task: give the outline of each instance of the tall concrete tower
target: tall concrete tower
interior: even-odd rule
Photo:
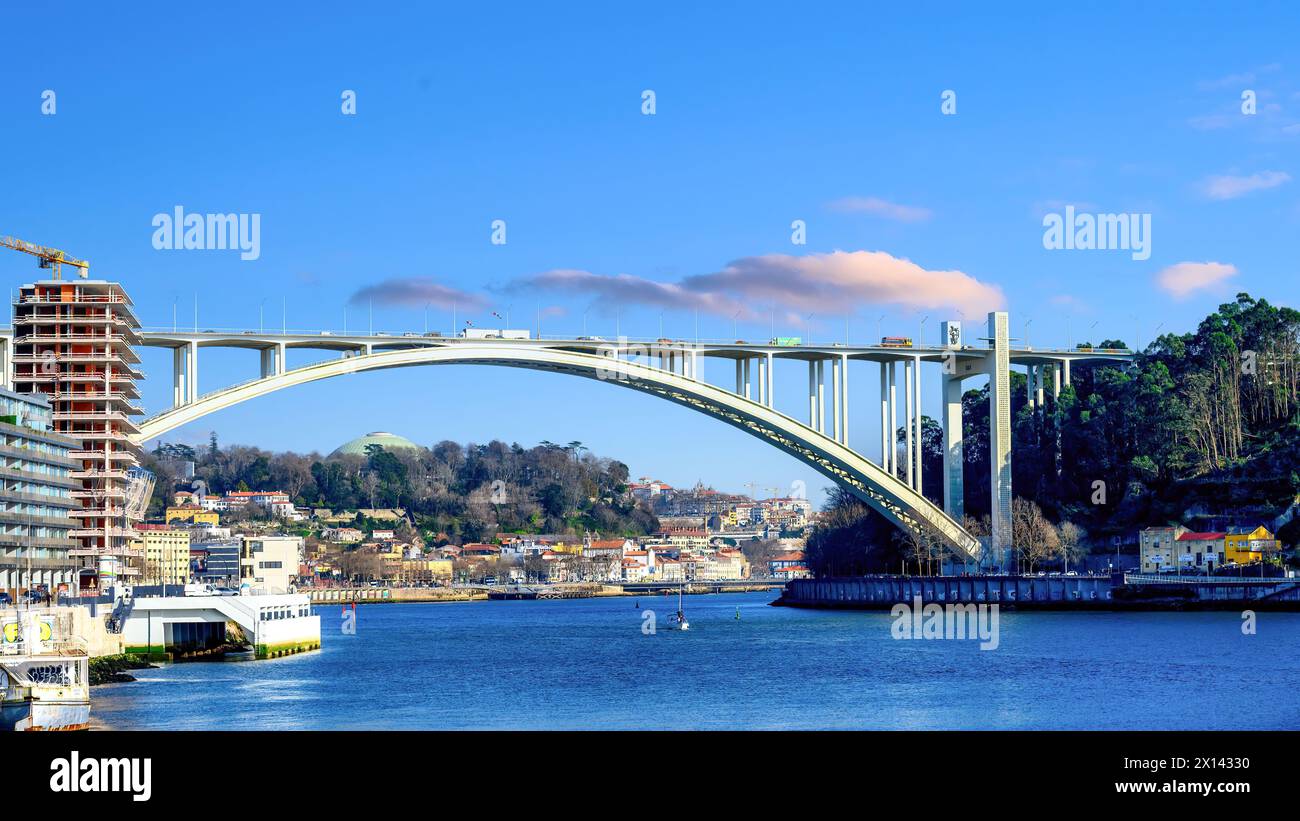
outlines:
[[[1010,384],[1009,318],[1007,312],[989,312],[988,317],[988,335],[992,349],[988,358],[990,383],[989,390],[991,497],[991,530],[990,547],[993,559],[1002,563],[1004,571],[1015,566],[1011,553],[1013,546],[1011,507],[1012,502]]]
[[[131,417],[141,413],[135,381],[142,378],[134,346],[139,344],[139,323],[133,313],[129,297],[119,284],[107,281],[52,279],[22,286],[14,310],[14,387],[20,393],[44,393],[51,403],[54,429],[79,443],[68,455],[80,465],[70,475],[81,485],[71,494],[81,505],[69,513],[80,524],[70,533],[81,545],[70,553],[99,571],[102,588],[139,573],[130,560],[137,551],[128,544],[134,533],[127,515],[128,487],[141,450],[129,437],[139,431]]]

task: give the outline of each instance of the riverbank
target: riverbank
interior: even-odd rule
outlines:
[[[149,663],[129,654],[102,656],[89,659],[88,665],[89,671],[89,684],[93,686],[111,683],[120,683],[137,681],[135,677],[125,672],[125,670],[156,669],[157,665]]]
[[[888,611],[898,604],[967,604],[972,605],[995,604],[1005,610],[1038,611],[1238,611],[1244,609],[1280,612],[1300,612],[1300,579],[1284,578],[1159,577],[1136,574],[1116,574],[1103,576],[899,576],[881,575],[841,578],[803,579],[791,581],[773,605],[797,608]]]
[[[572,583],[573,584],[503,586],[490,588],[402,587],[370,588],[309,588],[298,591],[309,596],[312,605],[333,604],[452,603],[478,601],[626,597],[657,597],[677,594],[678,585],[641,583],[631,585]],[[699,582],[686,584],[682,591],[686,595],[713,595],[725,593],[762,592],[784,588],[784,581],[746,581],[729,582]]]

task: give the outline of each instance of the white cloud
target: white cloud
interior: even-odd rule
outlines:
[[[737,259],[718,272],[688,277],[678,282],[661,282],[626,274],[607,275],[572,269],[553,270],[514,282],[510,287],[592,295],[604,305],[640,304],[673,309],[697,309],[714,315],[752,319],[765,317],[773,306],[792,315],[843,315],[867,304],[890,305],[915,309],[960,308],[967,317],[1003,307],[1005,300],[1001,289],[959,270],[931,270],[881,251],[834,252],[798,256],[774,254]]]
[[[1197,291],[1208,289],[1238,274],[1238,270],[1234,265],[1215,262],[1181,262],[1158,271],[1156,278],[1157,285],[1176,299],[1183,299]]]
[[[890,202],[880,198],[851,196],[834,200],[826,205],[830,210],[848,213],[863,213],[903,222],[919,222],[927,220],[932,216],[932,212],[926,208],[918,206],[909,206]]]
[[[1218,200],[1234,199],[1255,191],[1269,189],[1285,184],[1291,180],[1290,174],[1280,171],[1263,171],[1247,176],[1220,175],[1207,178],[1202,184],[1203,193],[1211,199]]]

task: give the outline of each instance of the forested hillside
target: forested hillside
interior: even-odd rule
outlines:
[[[235,490],[283,490],[298,506],[336,509],[401,507],[412,513],[420,529],[432,536],[443,534],[455,542],[486,539],[497,532],[581,533],[589,529],[606,534],[639,535],[656,529],[656,518],[626,500],[628,468],[619,461],[592,456],[578,441],[563,446],[545,442],[531,449],[498,441],[464,446],[446,440],[424,450],[387,450],[373,445],[366,456],[275,453],[244,446],[219,447],[214,433],[210,446],[200,450],[182,445],[160,445],[146,458],[146,465],[159,476],[150,513],[158,514],[186,460],[195,462],[195,473],[214,494]]]
[[[1027,402],[1025,375],[1013,372],[1013,480],[1016,496],[1036,502],[1052,524],[1072,523],[1083,529],[1086,541],[1099,544],[1146,526],[1180,522],[1190,525],[1267,523],[1293,503],[1300,486],[1300,312],[1242,294],[1204,319],[1192,333],[1162,335],[1144,349],[1133,363],[1122,365],[1074,365],[1071,383],[1054,401],[1049,381],[1045,409],[1035,412]],[[877,517],[838,493],[831,500],[832,515],[817,541],[823,561],[898,568],[900,551],[882,522],[856,522]],[[964,395],[965,506],[974,530],[989,512],[988,397],[986,387]],[[941,504],[942,438],[938,423],[924,419],[925,463],[923,473],[926,496]],[[1278,534],[1290,545],[1300,541],[1300,525],[1288,525]],[[862,556],[866,536],[880,556]],[[1105,340],[1098,347],[1125,347],[1123,340]]]

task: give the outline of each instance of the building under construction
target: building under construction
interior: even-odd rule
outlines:
[[[138,489],[140,448],[129,438],[139,431],[131,417],[142,413],[136,383],[142,376],[137,367],[138,323],[125,290],[117,283],[87,279],[65,280],[55,271],[55,278],[22,286],[14,306],[13,386],[20,393],[44,393],[50,401],[54,430],[78,442],[69,454],[78,466],[70,474],[80,485],[71,492],[80,505],[69,512],[78,523],[70,535],[80,543],[70,554],[81,558],[84,567],[97,571],[101,590],[139,574],[138,549],[129,545],[135,535],[128,516]],[[79,264],[60,257],[62,264]]]

